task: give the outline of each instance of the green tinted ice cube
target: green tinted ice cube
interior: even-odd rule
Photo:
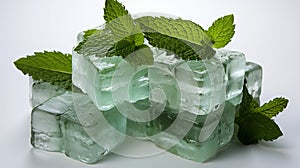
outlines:
[[[241,101],[242,97],[242,90],[244,82],[245,72],[245,55],[242,53],[237,51],[233,51],[222,49],[218,49],[214,57],[222,62],[225,70],[225,76],[227,81],[226,90],[226,100],[227,100],[231,101],[234,105],[238,105]]]
[[[259,102],[260,101],[259,98],[261,93],[262,79],[262,67],[259,65],[255,63],[251,62],[248,62],[246,63],[245,78],[247,82],[246,84],[248,91],[253,97],[255,99]]]
[[[87,95],[81,93],[67,92],[63,94],[52,98],[41,105],[33,109],[32,114],[32,134],[31,141],[33,146],[42,150],[64,152],[67,156],[85,163],[94,163],[98,161],[111,150],[123,142],[125,138],[126,120],[123,116],[117,116],[114,112],[103,113],[98,110]],[[107,122],[107,119],[112,120],[113,117],[113,122]],[[117,130],[113,128],[119,128]]]
[[[154,141],[157,146],[166,150],[181,157],[195,161],[199,162],[203,162],[214,156],[219,150],[229,143],[233,135],[234,129],[234,124],[235,108],[230,102],[226,102],[222,115],[219,121],[215,121],[207,122],[208,115],[199,115],[195,121],[189,121],[185,119],[181,119],[181,120],[172,130],[168,130],[170,125],[174,124],[174,121],[179,119],[172,116],[161,117],[162,120],[156,125],[158,129],[163,131],[155,137]],[[185,131],[185,128],[182,128],[183,126],[188,124],[192,125],[190,129],[184,136],[180,133],[182,129]],[[216,126],[208,134],[204,133],[208,130],[206,128],[210,127],[214,122],[218,122]]]
[[[66,92],[66,90],[61,87],[52,85],[52,84],[45,82],[44,82],[30,78],[30,103],[32,107],[35,107],[43,103],[47,100],[51,98]]]

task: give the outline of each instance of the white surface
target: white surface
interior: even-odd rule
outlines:
[[[212,160],[203,164],[192,162],[167,153],[145,158],[128,158],[120,156],[112,155],[92,167],[190,167],[261,167],[268,167],[279,168],[284,167],[291,168],[300,166],[299,153],[300,149],[299,118],[300,101],[299,90],[299,63],[300,25],[299,21],[300,13],[300,0],[249,0],[245,1],[239,0],[226,1],[222,0],[121,0],[131,13],[146,12],[164,12],[179,16],[186,19],[190,19],[202,25],[205,29],[217,18],[226,14],[234,13],[237,27],[235,37],[227,48],[243,51],[248,59],[260,63],[264,68],[263,91],[262,102],[277,96],[283,95],[291,100],[287,110],[276,119],[285,135],[273,143],[262,143],[258,145],[250,146],[232,145]],[[87,167],[86,165],[70,159],[61,154],[51,153],[35,150],[29,145],[30,127],[30,109],[28,101],[28,78],[24,76],[14,67],[13,62],[19,58],[37,51],[48,50],[56,50],[70,53],[76,39],[76,34],[83,30],[94,27],[102,23],[104,0],[1,0],[0,5],[0,30],[1,34],[0,49],[1,106],[0,129],[1,134],[0,145],[0,167],[22,168],[79,167]]]

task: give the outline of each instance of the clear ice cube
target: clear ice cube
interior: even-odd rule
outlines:
[[[113,112],[103,113],[98,110],[87,95],[81,93],[67,92],[63,94],[52,98],[41,105],[33,109],[32,114],[32,133],[31,142],[34,147],[42,150],[63,152],[68,156],[74,159],[87,163],[94,163],[100,160],[105,155],[125,140],[126,118],[120,115],[117,115]],[[113,121],[109,124],[108,120],[112,120],[113,117]],[[115,128],[118,128],[117,132]]]
[[[43,103],[47,100],[51,98],[66,92],[66,90],[58,86],[55,86],[49,83],[45,82],[44,82],[30,78],[30,103],[32,107],[35,107]]]
[[[241,101],[242,97],[242,91],[244,82],[245,72],[245,56],[243,53],[236,51],[232,51],[223,49],[219,49],[217,50],[216,51],[215,58],[222,62],[225,70],[225,76],[227,81],[226,92],[226,100],[228,100],[234,104],[234,105],[238,105]]]
[[[251,62],[247,62],[246,65],[245,74],[245,78],[247,82],[246,85],[247,88],[249,93],[253,96],[253,98],[259,102],[260,102],[260,100],[259,98],[261,93],[262,79],[262,67],[259,65],[255,63]]]
[[[37,107],[32,110],[31,119],[31,143],[34,147],[42,150],[51,151],[63,152],[64,150],[64,145],[63,134],[60,126],[61,124],[60,117],[59,117],[61,113],[59,112],[55,112],[45,111]]]
[[[224,69],[222,65],[219,61],[213,59],[200,61],[190,60],[192,61],[184,61],[177,58],[173,55],[167,55],[166,52],[154,50],[154,67],[149,68],[150,90],[157,88],[161,88],[163,91],[161,97],[165,95],[167,99],[167,104],[168,108],[181,110],[182,111],[187,111],[199,115],[207,114],[224,102],[225,97],[224,92],[225,86]]]
[[[235,108],[230,102],[226,102],[222,116],[217,125],[207,136],[204,140],[202,132],[206,132],[206,127],[210,127],[210,123],[205,123],[207,119],[208,115],[198,115],[196,121],[190,121],[183,119],[170,131],[169,128],[178,118],[167,115],[163,117],[160,117],[161,121],[158,121],[155,128],[159,129],[161,132],[155,137],[154,142],[158,147],[165,149],[170,152],[174,154],[178,155],[184,158],[199,162],[203,162],[214,156],[215,154],[227,144],[228,144],[232,137],[234,132],[234,124]],[[185,125],[191,125],[191,128],[182,136],[181,130],[187,131],[182,127]]]

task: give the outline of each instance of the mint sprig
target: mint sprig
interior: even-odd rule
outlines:
[[[28,56],[25,58],[21,58],[14,62],[15,66],[25,74],[27,74],[37,80],[41,80],[52,83],[54,85],[61,86],[65,88],[66,89],[70,90],[72,86],[72,56],[69,54],[64,54],[60,52],[55,51],[51,52],[45,51],[43,52],[35,52],[34,55]]]
[[[99,57],[112,56],[122,56],[127,61],[137,65],[144,65],[153,64],[154,61],[152,52],[148,46],[147,52],[144,43],[144,36],[140,27],[138,24],[134,23],[134,21],[129,13],[122,4],[115,0],[107,0],[105,3],[104,14],[104,18],[106,22],[105,29],[100,33],[84,36],[84,40],[74,49],[80,54],[87,55],[95,55]],[[136,52],[142,48],[144,52]],[[132,58],[133,54],[137,58]],[[131,58],[125,58],[129,56]]]
[[[283,135],[279,127],[272,118],[284,110],[287,106],[288,100],[284,98],[276,98],[260,107],[259,105],[248,92],[246,87],[244,84],[243,93],[243,98],[238,111],[236,115],[235,123],[239,126],[238,135],[239,140],[245,145],[256,144],[261,140],[272,141]]]

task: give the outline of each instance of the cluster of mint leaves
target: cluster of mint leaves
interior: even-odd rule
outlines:
[[[261,140],[272,141],[283,135],[278,125],[274,122],[273,118],[279,113],[283,111],[287,106],[288,100],[282,97],[275,98],[267,103],[266,103],[261,106],[259,104],[248,92],[248,90],[245,85],[247,81],[246,80],[243,89],[243,96],[242,101],[236,114],[235,121],[239,128],[238,131],[238,138],[244,145],[255,144]]]
[[[88,55],[93,55],[100,57],[121,56],[129,62],[138,65],[146,65],[153,64],[153,54],[148,45],[145,44],[145,38],[154,47],[160,48],[172,53],[185,60],[191,60],[210,59],[215,53],[214,48],[221,48],[227,45],[231,40],[235,32],[234,15],[227,15],[218,19],[206,30],[199,25],[189,20],[184,20],[180,18],[174,19],[163,17],[158,17],[146,16],[135,19],[132,18],[130,14],[121,3],[116,0],[106,0],[104,10],[105,28],[99,29],[91,29],[84,32],[82,41],[73,50],[79,54]],[[238,137],[243,144],[254,144],[261,140],[274,140],[283,134],[272,118],[287,106],[288,100],[283,98],[276,98],[260,107],[259,105],[248,92],[244,85],[242,102],[236,115],[235,123],[239,126]],[[37,52],[33,55],[22,58],[14,62],[15,66],[25,74],[33,77],[33,79],[45,81],[64,88],[71,91],[72,83],[72,56],[69,54],[65,54],[56,51],[50,52],[47,51],[43,52]]]

